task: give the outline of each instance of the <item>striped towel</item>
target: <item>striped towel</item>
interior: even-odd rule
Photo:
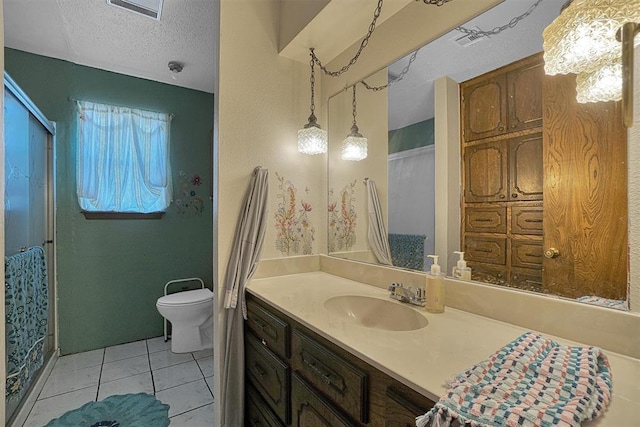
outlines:
[[[507,345],[486,360],[455,376],[447,385],[448,390],[430,412],[416,418],[416,427],[450,427],[454,421],[474,427],[507,426],[580,426],[582,422],[596,418],[604,412],[611,398],[612,378],[608,360],[601,350],[594,347],[564,346],[529,331]]]

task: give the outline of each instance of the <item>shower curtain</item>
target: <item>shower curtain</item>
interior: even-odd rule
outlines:
[[[380,204],[374,179],[365,178],[364,182],[367,189],[368,199],[368,216],[369,220],[368,229],[368,241],[379,263],[386,265],[393,265],[392,260],[386,227],[385,227]]]
[[[21,399],[21,394],[29,385],[34,375],[42,365],[44,360],[44,344],[47,334],[48,306],[48,285],[46,259],[43,247],[34,247],[24,252],[13,255],[5,259],[6,356],[7,360],[6,399]]]
[[[227,311],[223,377],[221,383],[221,393],[224,398],[221,417],[222,425],[228,427],[244,426],[244,341],[243,320],[246,320],[246,306],[244,294],[244,288],[257,268],[263,243],[267,216],[268,176],[268,170],[257,166],[255,170],[243,203],[243,210],[236,230],[233,244],[226,272],[224,284],[226,290],[225,297],[225,307]],[[241,310],[236,309],[239,299]]]

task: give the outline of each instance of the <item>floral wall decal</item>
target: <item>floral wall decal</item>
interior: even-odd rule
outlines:
[[[277,233],[275,244],[276,248],[284,255],[307,255],[312,253],[315,229],[309,217],[309,213],[313,210],[311,204],[301,199],[298,207],[297,198],[297,190],[294,184],[287,180],[276,172],[275,174],[278,181],[278,187],[279,191],[276,197],[279,199],[275,216],[275,226]],[[309,189],[305,187],[305,194],[309,194]]]
[[[356,236],[357,214],[355,207],[356,198],[354,194],[357,180],[346,185],[340,192],[340,207],[338,211],[338,202],[330,201],[328,208],[329,223],[328,248],[329,252],[333,252],[352,249],[356,242]],[[330,199],[333,195],[333,188],[329,191]]]
[[[204,211],[204,203],[202,197],[199,196],[198,192],[202,184],[202,180],[201,176],[197,174],[191,175],[186,174],[184,171],[180,171],[179,178],[181,182],[178,192],[178,196],[174,201],[179,214],[188,216],[195,215],[201,215]]]

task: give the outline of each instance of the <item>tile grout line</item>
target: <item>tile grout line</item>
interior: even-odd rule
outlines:
[[[147,349],[147,357],[149,365],[149,369],[151,378],[153,393],[155,397],[156,394],[156,390],[155,381],[153,373],[153,370],[151,366],[150,354],[148,340],[145,340],[145,345]]]

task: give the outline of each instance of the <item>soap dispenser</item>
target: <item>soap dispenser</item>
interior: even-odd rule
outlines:
[[[471,280],[471,268],[467,266],[466,262],[464,259],[464,252],[458,251],[454,251],[454,253],[459,255],[459,259],[457,262],[457,266],[453,267],[452,274],[453,278],[463,280]]]
[[[438,264],[438,255],[427,255],[434,260],[429,273],[426,273],[425,289],[426,293],[426,302],[425,307],[428,312],[433,313],[444,313],[445,299],[444,278],[439,265]]]

